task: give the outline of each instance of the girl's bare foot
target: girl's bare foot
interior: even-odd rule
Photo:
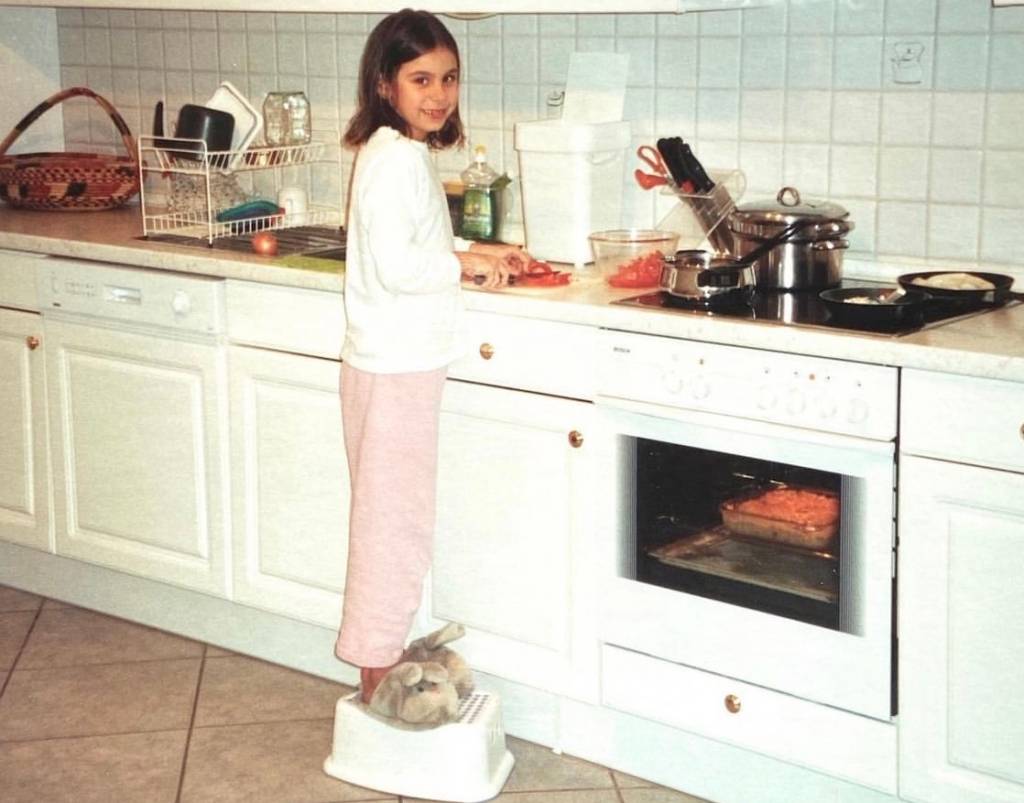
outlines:
[[[394,666],[394,665],[383,667],[364,667],[360,669],[360,698],[363,703],[368,704],[375,690],[383,678]]]

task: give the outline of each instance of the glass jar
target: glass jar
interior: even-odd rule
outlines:
[[[264,139],[268,146],[289,146],[309,143],[311,139],[311,123],[310,104],[304,92],[300,91],[269,92],[263,104],[264,130]]]

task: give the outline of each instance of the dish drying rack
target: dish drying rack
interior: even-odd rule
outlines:
[[[746,187],[746,178],[744,173],[739,169],[723,170],[710,169],[707,174],[714,182],[714,186],[709,193],[688,193],[673,183],[669,183],[662,189],[662,193],[676,197],[679,201],[657,224],[657,229],[675,232],[680,235],[679,248],[684,249],[706,248],[721,255],[735,253],[733,249],[734,238],[726,220],[744,194]]]
[[[342,226],[341,138],[335,133],[315,135],[311,143],[288,146],[258,146],[236,151],[208,151],[204,140],[141,135],[138,139],[139,164],[142,175],[140,194],[144,237],[170,234],[205,240],[211,246],[215,239],[302,226]],[[282,208],[278,213],[230,220],[217,220],[219,214],[252,198],[253,193],[242,188],[239,179],[260,171],[272,171],[273,198],[283,186],[294,185],[304,186],[308,200],[306,210],[287,214]],[[314,203],[312,165],[330,165],[338,173],[338,204]],[[157,174],[170,185],[166,194],[147,192],[147,174]],[[187,187],[187,197],[175,198],[183,193],[182,187]]]

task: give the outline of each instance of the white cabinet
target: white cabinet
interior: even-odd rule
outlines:
[[[349,480],[340,423],[339,362],[259,349],[232,347],[230,351],[234,597],[237,601],[336,629],[339,625],[348,543]]]
[[[0,449],[0,539],[45,550],[51,550],[45,399],[44,353],[41,347],[42,325],[39,314],[0,308]]]
[[[226,368],[223,348],[210,343],[47,319],[44,334],[53,474],[56,547],[59,554],[220,596],[227,592],[225,543],[228,530],[226,508],[228,497]]]
[[[463,622],[468,634],[457,647],[477,670],[568,696],[596,696],[597,643],[594,622],[596,577],[600,575],[600,555],[612,553],[601,545],[602,496],[590,494],[609,452],[595,425],[591,404],[515,391],[450,381],[445,390],[441,416],[438,520],[431,588],[431,612],[436,619]]]
[[[921,803],[1022,803],[1024,796],[1024,586],[1024,473],[966,464],[971,462],[1020,467],[1024,444],[1020,432],[1024,414],[1024,388],[1007,382],[904,371],[903,445],[900,463],[899,568],[899,686],[900,796]]]

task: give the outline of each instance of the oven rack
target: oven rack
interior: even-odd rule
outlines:
[[[142,209],[143,236],[170,234],[205,240],[210,244],[217,238],[302,226],[341,226],[343,222],[341,179],[341,146],[337,132],[318,132],[310,143],[290,146],[258,146],[243,150],[209,151],[203,140],[143,135],[138,138],[138,152],[141,178],[140,201]],[[285,211],[233,220],[217,220],[221,213],[244,202],[259,199],[276,201],[278,191],[285,186],[299,186],[305,189],[308,202],[304,210],[291,213]],[[336,179],[336,197],[314,199],[314,190],[331,184]],[[335,172],[327,181],[320,180],[326,175],[316,170],[317,181],[314,187],[314,170],[318,166]]]

